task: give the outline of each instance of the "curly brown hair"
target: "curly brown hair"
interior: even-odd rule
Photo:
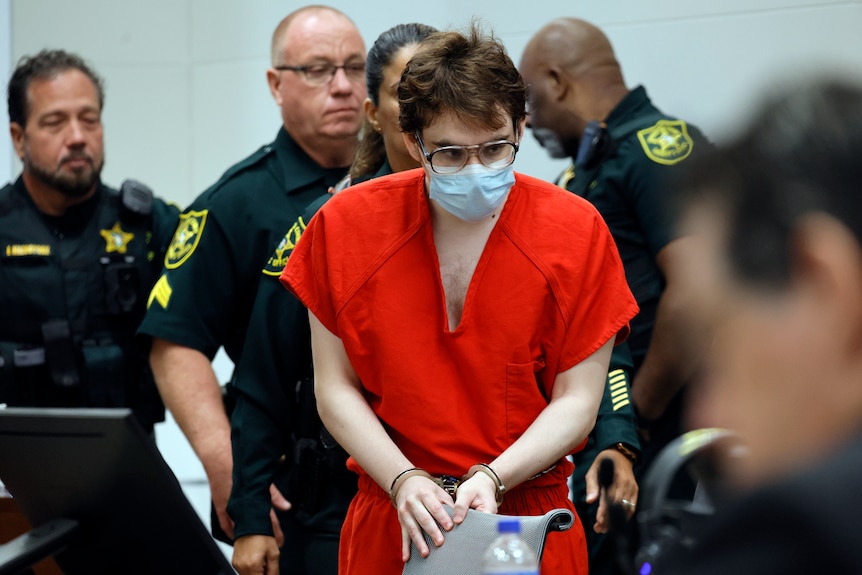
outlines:
[[[399,124],[405,133],[417,133],[429,125],[445,110],[451,111],[469,125],[484,128],[499,129],[512,120],[517,126],[526,116],[526,88],[523,79],[500,41],[493,36],[484,34],[474,21],[467,34],[456,32],[442,32],[429,36],[405,68],[398,90],[400,107]]]

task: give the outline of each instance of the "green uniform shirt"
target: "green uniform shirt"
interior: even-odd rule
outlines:
[[[284,454],[293,455],[295,447],[291,434],[306,435],[300,428],[315,429],[320,423],[313,403],[297,396],[298,382],[308,386],[311,369],[310,338],[307,309],[277,281],[288,258],[310,219],[330,196],[326,193],[308,206],[277,242],[263,269],[248,328],[248,336],[255,344],[244,349],[235,373],[236,406],[231,419],[234,466],[234,483],[228,510],[235,523],[235,537],[250,534],[271,534],[269,485],[281,475],[276,472],[279,458]],[[338,459],[335,472],[312,485],[313,478],[302,477],[301,483],[307,487],[303,493],[291,493],[297,485],[278,484],[284,495],[296,505],[314,507],[313,511],[302,518],[304,523],[319,531],[339,532],[349,503],[356,491],[356,475],[346,469],[346,454],[338,455],[333,445],[332,457]],[[373,178],[392,173],[390,165],[385,161]],[[313,493],[314,502],[292,499]],[[356,178],[355,184],[369,178]]]
[[[636,373],[646,353],[655,319],[658,301],[664,288],[664,279],[655,259],[659,251],[673,239],[676,233],[664,191],[676,166],[686,159],[696,147],[706,144],[706,140],[697,128],[661,113],[650,101],[644,88],[638,87],[630,92],[612,111],[606,120],[607,129],[611,142],[609,154],[590,170],[575,166],[574,176],[565,187],[590,201],[603,216],[618,246],[629,285],[641,309],[631,323],[631,334],[628,341]]]
[[[212,358],[222,345],[234,363],[239,360],[244,343],[246,330],[262,269],[273,249],[309,203],[320,196],[343,175],[345,169],[324,169],[315,164],[282,128],[274,141],[232,167],[212,186],[200,195],[183,213],[165,260],[165,269],[150,295],[147,312],[139,332],[198,350]]]
[[[575,456],[576,463],[581,460],[580,470],[576,468],[573,486],[574,501],[583,519],[589,541],[595,537],[591,529],[596,509],[588,510],[583,501],[585,493],[582,477],[598,452],[619,442],[639,448],[635,415],[628,397],[628,385],[632,376],[640,366],[647,351],[658,305],[665,283],[656,261],[657,254],[677,235],[664,191],[675,167],[706,141],[697,128],[663,114],[650,101],[644,88],[636,87],[611,112],[605,121],[608,138],[594,166],[573,166],[562,177],[561,185],[592,203],[604,218],[618,247],[629,285],[641,309],[631,323],[631,334],[625,343],[615,348],[595,429],[589,437],[586,449]],[[598,547],[590,543],[591,557]]]

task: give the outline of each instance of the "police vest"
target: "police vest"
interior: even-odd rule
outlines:
[[[0,386],[0,402],[12,406],[63,407],[131,407],[146,430],[164,417],[164,410],[148,367],[147,351],[135,340],[135,332],[144,315],[147,296],[162,266],[150,252],[152,192],[136,182],[124,181],[121,193],[100,184],[94,199],[72,209],[79,209],[71,226],[66,218],[53,220],[40,213],[26,194],[22,179],[0,190]]]

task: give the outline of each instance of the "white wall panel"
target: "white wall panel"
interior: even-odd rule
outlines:
[[[11,0],[0,0],[0,77],[5,79],[10,76],[13,68],[12,45],[12,33]],[[8,116],[5,112],[0,115],[0,186],[16,177],[15,171],[18,167],[13,164],[14,153],[9,136],[9,127]]]
[[[228,167],[274,139],[281,124],[280,112],[270,94],[266,80],[265,72],[268,66],[268,59],[259,58],[255,61],[225,62],[196,66],[192,71],[192,90],[195,96],[190,104],[190,116],[192,123],[192,151],[193,185],[196,195],[217,180]]]
[[[13,0],[13,44],[15,54],[32,53],[44,48],[62,48],[76,52],[96,62],[114,62],[123,64],[160,62],[170,64],[187,60],[188,18],[188,6],[186,1],[164,0],[149,0],[145,2],[126,0]]]
[[[190,34],[193,62],[200,63],[226,62],[261,58],[268,62],[271,35],[277,23],[293,9],[294,3],[277,2],[266,0],[249,0],[241,2],[234,0],[191,0],[192,20]]]
[[[858,32],[862,27],[862,4],[770,11],[754,11],[717,17],[615,27],[609,30],[629,85],[645,84],[655,102],[666,111],[699,123],[702,128],[718,139],[741,122],[760,92],[780,78],[797,77],[833,68],[862,70],[862,39]]]
[[[110,185],[117,186],[124,179],[130,177],[140,180],[152,188],[157,195],[184,205],[190,197],[190,152],[189,78],[187,66],[168,65],[156,66],[137,64],[126,66],[111,64],[95,66],[106,79],[106,98],[103,119],[105,138],[106,161],[102,179]]]

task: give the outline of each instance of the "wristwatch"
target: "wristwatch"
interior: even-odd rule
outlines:
[[[632,462],[632,464],[636,463],[638,456],[637,452],[633,448],[626,444],[621,442],[617,442],[613,447],[627,458]]]

